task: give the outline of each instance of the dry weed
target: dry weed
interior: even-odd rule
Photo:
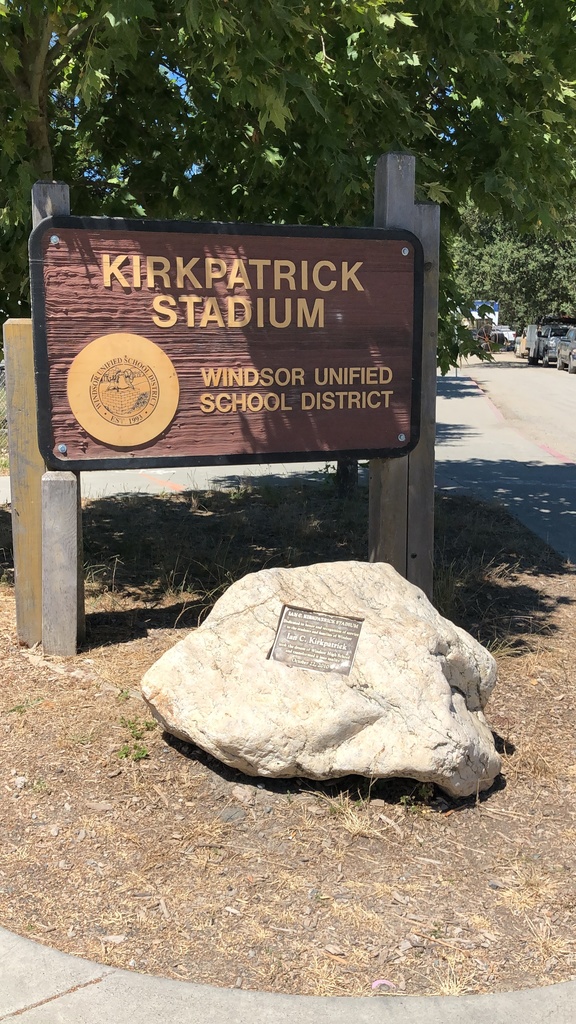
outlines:
[[[353,801],[348,793],[340,793],[336,798],[325,798],[329,814],[337,818],[340,826],[352,837],[361,837],[379,839],[383,838],[384,834],[382,828],[375,826],[369,817],[369,806],[364,802],[357,803]]]
[[[574,941],[558,935],[554,933],[549,920],[534,921],[526,916],[525,923],[531,937],[531,945],[537,956],[544,961],[554,958],[569,956],[574,951]]]
[[[498,901],[515,915],[542,905],[547,905],[556,897],[559,887],[559,882],[533,863],[518,862],[513,869],[513,877],[508,886],[498,890]]]
[[[469,961],[462,957],[450,954],[441,959],[439,965],[434,968],[431,974],[434,984],[435,994],[446,996],[459,996],[476,990]]]

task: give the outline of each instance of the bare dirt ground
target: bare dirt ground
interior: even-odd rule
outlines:
[[[0,752],[0,925],[70,953],[129,969],[224,986],[323,995],[474,993],[549,984],[576,977],[576,772],[574,754],[576,691],[573,666],[576,573],[505,512],[463,499],[438,499],[436,605],[493,649],[501,676],[487,713],[503,755],[503,772],[492,790],[476,801],[453,802],[436,789],[411,781],[372,782],[354,777],[329,784],[251,780],[161,733],[141,702],[138,686],[144,670],[203,616],[221,591],[236,577],[264,566],[366,556],[366,493],[343,503],[327,485],[152,498],[147,496],[102,499],[84,508],[89,638],[77,658],[57,659],[18,647],[15,629],[8,511],[0,509]]]

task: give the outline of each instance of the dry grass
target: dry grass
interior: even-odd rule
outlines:
[[[463,499],[438,500],[436,602],[443,611],[494,650],[501,676],[487,713],[503,752],[503,777],[478,801],[454,802],[418,782],[346,779],[330,784],[249,780],[151,726],[138,692],[141,674],[187,629],[196,627],[220,592],[243,573],[263,567],[366,557],[366,493],[342,503],[326,484],[164,497],[116,497],[89,503],[84,511],[89,625],[87,646],[75,659],[49,659],[20,649],[15,639],[9,516],[0,508],[0,650],[3,684],[0,694],[0,784],[5,797],[0,807],[0,923],[73,953],[124,967],[207,983],[324,995],[462,994],[560,981],[575,975],[574,915],[576,907],[576,776],[573,753],[576,689],[571,667],[576,574],[504,512]],[[379,978],[396,986],[371,990]]]
[[[509,885],[501,889],[498,894],[498,901],[515,915],[543,905],[548,905],[557,895],[560,883],[558,878],[551,877],[541,866],[532,862],[524,862],[520,861],[514,866]]]
[[[450,954],[444,960],[435,970],[436,986],[437,994],[445,996],[458,996],[475,992],[474,976],[469,964],[464,957]]]

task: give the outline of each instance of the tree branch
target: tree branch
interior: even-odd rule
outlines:
[[[49,49],[50,40],[52,33],[52,25],[51,18],[49,15],[45,18],[42,30],[37,39],[37,48],[35,52],[35,56],[30,65],[30,77],[29,82],[30,94],[30,98],[36,107],[40,108],[42,104],[42,100],[41,93],[43,80],[45,80],[46,60]]]
[[[64,36],[60,36],[54,45],[49,49],[47,63],[47,80],[50,85],[71,62],[75,56],[74,52],[68,48],[88,30],[94,26],[101,20],[102,14],[101,6],[92,16],[75,23]]]

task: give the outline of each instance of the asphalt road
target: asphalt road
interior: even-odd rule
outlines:
[[[467,364],[467,371],[502,412],[508,425],[515,428],[526,438],[566,461],[576,462],[576,376],[557,371],[555,367],[529,366],[526,360],[517,359],[510,354],[499,354],[494,364]]]
[[[512,356],[499,355],[493,364],[468,363],[460,370],[438,380],[436,484],[444,490],[463,492],[502,503],[522,521],[569,560],[576,564],[576,424],[573,411],[576,406],[576,378],[554,368],[532,367]]]

